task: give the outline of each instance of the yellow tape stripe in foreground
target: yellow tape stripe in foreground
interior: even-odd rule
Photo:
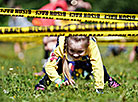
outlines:
[[[130,42],[138,42],[138,38],[134,38],[120,37],[111,37],[113,38],[107,37],[96,37],[97,42],[123,42],[121,43]],[[28,37],[0,37],[0,41],[7,41],[5,40],[10,41],[34,41],[41,40],[44,38],[42,37],[38,37],[30,36]]]
[[[47,32],[42,33],[44,32],[40,33],[26,33],[20,34],[22,33],[16,34],[1,34],[0,37],[20,37],[35,36],[75,36],[73,35],[78,36],[78,35],[81,36],[79,35],[92,36],[100,36],[98,37],[106,36],[110,37],[113,36],[128,37],[138,37],[138,31],[136,30],[132,30],[134,31],[83,31],[69,32],[49,32],[45,33]]]
[[[4,8],[0,8],[0,15],[9,16],[13,16],[30,17],[51,19],[66,20],[76,21],[85,22],[91,22],[95,23],[108,22],[128,22],[130,20],[132,22],[137,21],[138,19],[138,14],[128,14],[112,13],[103,13],[87,12],[80,12],[64,11],[54,11],[38,10],[31,10],[25,9],[27,10],[20,9]],[[128,21],[123,21],[126,20]]]
[[[122,44],[126,45],[137,44],[138,46],[138,37],[137,39],[131,38],[121,37],[96,37],[97,41],[97,43],[101,45],[102,43],[102,45],[115,44]],[[40,37],[31,36],[27,37],[0,37],[0,41],[5,42],[35,42],[43,44],[42,43],[42,39],[44,38]],[[114,40],[112,39],[114,38]]]
[[[138,42],[128,42],[124,43],[116,42],[97,42],[98,45],[106,46],[109,45],[122,45],[122,44],[126,46],[138,46]]]
[[[134,22],[136,23],[131,23],[132,22],[128,23],[110,23],[98,24],[94,24],[78,25],[74,24],[62,26],[57,26],[41,27],[0,27],[0,34],[10,34],[14,33],[14,34],[18,33],[16,34],[21,33],[34,33],[49,32],[60,32],[75,31],[112,31],[113,29],[113,31],[117,30],[115,31],[124,30],[138,30],[138,23]]]
[[[42,42],[42,39],[44,38],[38,37],[0,37],[0,41],[5,42]]]
[[[42,44],[42,39],[34,39],[36,38],[32,39],[24,38],[25,39],[18,38],[10,39],[4,38],[6,39],[0,39],[0,41],[5,42],[35,42],[41,44]],[[106,45],[104,46],[111,44],[115,45],[113,44],[117,45],[115,44],[119,45],[120,44],[129,45],[133,46],[131,45],[138,45],[138,42],[135,41],[131,42],[123,42],[125,43],[119,42],[115,42],[101,41],[97,41],[97,44],[102,45]]]

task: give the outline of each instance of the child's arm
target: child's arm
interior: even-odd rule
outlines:
[[[94,74],[95,84],[95,88],[98,89],[103,89],[104,87],[104,76],[103,63],[102,62],[100,53],[97,45],[96,42],[95,42],[91,40],[90,39],[90,44],[88,48],[88,52],[90,57],[90,61],[92,65],[92,69]]]
[[[61,78],[58,73],[57,71],[58,67],[57,65],[58,63],[59,58],[58,60],[59,56],[61,58],[63,58],[63,52],[64,42],[64,38],[60,37],[59,40],[59,44],[55,49],[53,53],[51,54],[49,59],[45,67],[46,72],[48,75],[51,81],[54,81],[59,78],[60,80]]]

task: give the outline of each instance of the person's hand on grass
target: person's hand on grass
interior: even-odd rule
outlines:
[[[69,80],[67,80],[61,84],[65,85],[69,85],[74,86],[75,82],[72,78],[69,82]]]

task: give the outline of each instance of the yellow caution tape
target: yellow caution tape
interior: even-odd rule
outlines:
[[[41,18],[51,19],[64,20],[77,21],[84,22],[101,23],[111,22],[115,23],[116,22],[136,22],[138,19],[138,14],[128,14],[112,13],[103,13],[87,12],[80,12],[64,11],[54,11],[38,10],[31,10],[27,9],[25,10],[21,9],[5,8],[0,8],[0,15],[9,16],[17,16],[24,17]]]
[[[98,44],[101,45],[105,45],[106,46],[110,44],[113,45],[120,45],[131,46],[138,45],[138,37],[120,37],[114,36],[116,37],[96,37],[97,41]]]
[[[31,36],[27,37],[0,37],[0,41],[3,42],[42,42],[42,39],[44,38],[40,37],[32,37],[34,36],[30,37]]]
[[[11,34],[1,34],[0,37],[20,37],[35,36],[39,36],[37,37],[44,36],[76,36],[80,35],[79,36],[83,35],[88,36],[96,36],[101,37],[106,36],[110,37],[113,36],[128,37],[138,37],[138,30],[130,30],[128,31],[82,31],[68,32],[46,32],[32,33],[20,33],[16,34],[18,33],[14,34],[15,33]]]
[[[119,42],[117,41],[124,42],[132,42],[130,41],[134,42],[132,41],[138,41],[138,37],[120,37],[116,36],[112,36],[110,37],[96,37],[97,41],[104,41],[115,42],[113,41],[117,42],[115,41]]]
[[[16,34],[21,33],[19,34],[28,33],[40,33],[44,32],[42,33],[47,32],[63,32],[72,31],[70,32],[75,31],[110,31],[114,30],[112,31],[128,30],[138,30],[138,23],[134,22],[136,23],[129,22],[131,23],[112,23],[96,24],[73,24],[62,26],[56,26],[40,27],[0,27],[0,35],[5,34]]]
[[[138,42],[127,42],[123,43],[119,42],[97,42],[98,45],[106,46],[109,45],[122,45],[123,44],[125,46],[138,46]]]
[[[121,45],[119,44],[123,45],[122,44],[127,46],[131,46],[138,45],[138,38],[133,39],[135,38],[118,37],[96,37],[97,41],[98,46],[99,45],[103,45],[106,46],[110,44],[115,45]],[[42,44],[42,39],[44,38],[40,37],[28,36],[30,37],[0,37],[0,41],[3,42],[33,42],[38,44]]]
[[[117,40],[99,40],[98,38],[97,42],[112,43],[120,43],[124,44],[125,43],[129,43],[133,42],[138,43],[138,39],[129,39]]]

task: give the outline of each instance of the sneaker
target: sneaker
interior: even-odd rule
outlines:
[[[119,83],[112,78],[110,76],[108,83],[109,81],[108,85],[111,89],[111,86],[113,88],[117,88],[115,87],[121,86]]]
[[[36,85],[35,86],[35,90],[40,90],[44,91],[45,89],[44,85],[38,84]]]

